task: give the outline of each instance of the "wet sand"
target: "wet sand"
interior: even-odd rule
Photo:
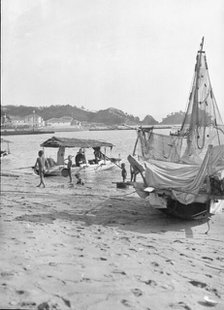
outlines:
[[[15,172],[14,174],[2,173],[1,182],[0,247],[1,251],[0,274],[0,309],[84,309],[88,310],[123,309],[149,309],[153,310],[170,309],[224,309],[224,274],[224,213],[212,217],[208,224],[199,221],[188,222],[171,219],[159,212],[153,211],[134,193],[134,189],[120,190],[105,177],[105,182],[87,181],[84,186],[78,185],[70,186],[66,178],[46,179],[46,188],[36,188],[39,180],[36,175]],[[206,302],[206,296],[215,302]]]

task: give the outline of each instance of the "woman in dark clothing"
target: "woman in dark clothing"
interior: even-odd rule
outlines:
[[[85,163],[85,157],[84,152],[80,149],[75,158],[75,160],[76,166],[80,166],[80,164]]]

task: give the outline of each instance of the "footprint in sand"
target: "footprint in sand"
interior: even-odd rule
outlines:
[[[82,226],[78,226],[75,228],[80,229],[84,229],[84,227]]]
[[[209,257],[203,256],[202,259],[210,260],[213,261],[213,259]]]
[[[22,290],[16,290],[16,293],[20,295],[24,294],[26,292]]]
[[[86,277],[84,277],[79,281],[82,282],[91,282],[91,279]]]
[[[133,294],[137,297],[141,296],[142,294],[143,296],[143,293],[140,289],[136,288],[131,290]]]
[[[126,275],[126,273],[124,271],[120,270],[113,270],[112,273],[124,275]]]
[[[206,287],[208,285],[205,283],[193,280],[188,282],[190,283],[194,286],[202,288]]]
[[[49,262],[49,266],[57,266],[57,263],[53,262]]]
[[[156,287],[157,286],[157,282],[153,280],[148,280],[143,282],[147,285],[150,285],[152,287]]]
[[[152,262],[151,264],[155,267],[158,267],[160,265],[156,262]]]
[[[207,291],[211,292],[209,293],[214,293],[217,297],[221,298],[221,296],[218,291],[219,290],[215,289],[211,288],[213,289],[207,289]]]
[[[166,262],[168,262],[172,265],[174,265],[174,263],[171,259],[167,259]]]
[[[106,252],[107,250],[103,248],[100,248],[101,251]]]
[[[140,239],[148,239],[146,237],[142,236],[138,236],[135,238]]]
[[[216,257],[216,259],[222,262],[223,260],[224,262],[224,257]]]
[[[129,301],[125,299],[122,299],[121,302],[124,306],[129,307],[131,307],[131,305]]]
[[[74,247],[75,250],[83,251],[85,249],[78,247]]]
[[[180,308],[187,310],[191,310],[191,308],[185,303],[181,301],[182,302],[180,302],[173,304],[174,303],[170,304],[169,303],[169,307],[175,309],[182,309]]]
[[[14,276],[14,273],[12,272],[4,272],[4,271],[0,273],[0,276],[4,278],[8,278]]]
[[[178,243],[182,243],[184,242],[179,240],[175,240],[173,242]]]
[[[130,251],[139,252],[137,250],[133,248],[129,248]]]
[[[121,236],[123,237],[120,237],[120,239],[128,242],[129,244],[131,242],[129,238],[125,236]]]

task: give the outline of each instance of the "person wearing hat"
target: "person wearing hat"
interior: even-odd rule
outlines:
[[[85,163],[85,156],[83,151],[81,150],[83,149],[80,149],[77,154],[75,158],[76,166],[80,166],[80,164]]]

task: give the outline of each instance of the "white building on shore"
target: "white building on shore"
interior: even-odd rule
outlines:
[[[60,128],[64,128],[73,126],[74,127],[81,127],[81,122],[74,120],[72,117],[68,116],[62,116],[64,117],[57,118],[53,118],[46,120],[46,126],[48,126]]]
[[[44,122],[43,118],[34,112],[33,113],[28,115],[24,117],[24,123],[30,126],[30,127],[39,128],[45,126],[45,122]]]

